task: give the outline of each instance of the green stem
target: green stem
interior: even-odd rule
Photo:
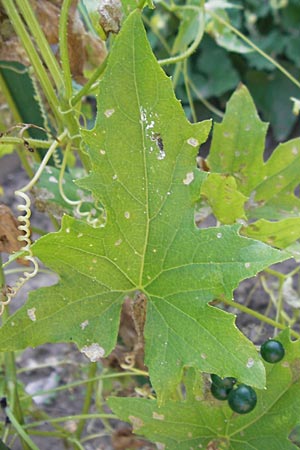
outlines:
[[[49,418],[47,419],[47,423],[55,424],[55,423],[72,421],[77,420],[101,419],[103,418],[116,420],[117,416],[113,414],[103,414],[91,413],[89,414],[84,414],[64,416],[63,417]],[[45,421],[39,421],[35,422],[32,422],[23,426],[25,429],[42,426],[43,425],[45,425]]]
[[[198,98],[208,110],[215,114],[221,118],[225,117],[224,116],[224,113],[220,110],[214,106],[203,97],[200,92],[196,87],[194,83],[189,78],[189,84],[191,87],[191,88],[197,96]]]
[[[97,433],[86,436],[80,441],[83,443],[87,442],[91,440],[92,440],[106,436],[110,435],[112,433],[108,433],[104,431],[104,432]]]
[[[28,184],[19,191],[24,192],[26,192],[32,188],[35,183],[36,183],[44,169],[47,164],[47,163],[53,154],[55,150],[60,144],[61,142],[65,137],[67,133],[66,129],[57,139],[57,140],[53,141],[47,152],[44,157],[37,171],[34,176]]]
[[[9,407],[5,408],[5,412],[11,423],[13,425],[17,432],[23,442],[23,448],[27,450],[39,450],[39,449],[34,442],[30,439],[29,435],[25,432],[23,428],[20,424],[18,420],[14,415]]]
[[[187,61],[186,59],[183,63],[183,73],[186,91],[188,99],[189,104],[191,109],[191,113],[193,121],[193,122],[197,122],[197,117],[194,105],[193,99],[191,93],[189,84],[189,80],[187,68]]]
[[[79,125],[75,115],[75,111],[71,104],[71,99],[73,94],[72,81],[68,48],[68,21],[69,11],[72,4],[73,0],[64,0],[62,4],[59,23],[59,46],[62,69],[64,86],[64,94],[60,111],[63,117],[63,121],[67,124],[70,136],[74,141],[74,145],[79,146],[80,142]]]
[[[182,61],[186,59],[190,56],[192,55],[199,45],[202,39],[204,32],[204,20],[203,9],[195,6],[188,6],[184,7],[180,7],[182,8],[192,10],[197,12],[198,14],[198,20],[199,26],[197,34],[193,43],[187,49],[187,50],[176,56],[160,60],[158,60],[158,62],[161,66],[170,64],[174,64],[178,62]]]
[[[173,89],[175,90],[182,70],[182,62],[180,62],[176,64],[174,71],[172,75],[172,81]]]
[[[18,7],[21,12],[24,19],[31,33],[35,40],[35,42],[39,49],[43,59],[55,83],[57,89],[61,90],[63,82],[61,71],[59,65],[47,40],[33,11],[29,1],[20,0],[16,0]]]
[[[26,52],[34,68],[36,74],[42,87],[44,93],[51,107],[53,113],[60,122],[60,118],[61,119],[59,111],[59,104],[56,93],[53,88],[48,75],[41,61],[40,57],[35,48],[24,24],[12,0],[6,0],[2,4],[5,9],[8,16],[16,32],[19,37]]]
[[[237,309],[250,315],[256,318],[261,321],[266,323],[276,328],[282,329],[283,330],[287,328],[286,326],[273,320],[268,317],[265,317],[264,315],[257,312],[239,303],[233,301],[222,299],[221,301],[225,304]],[[290,330],[290,334],[297,339],[300,339],[300,334],[291,329]]]
[[[137,8],[142,10],[147,2],[146,0],[139,0],[137,7]]]
[[[26,137],[26,141],[28,142],[31,147],[44,148],[49,148],[49,147],[52,143],[52,141],[48,140],[42,140]],[[0,145],[4,144],[24,145],[24,141],[22,138],[7,136],[2,136],[0,139]]]
[[[28,450],[29,449],[27,441],[23,436],[24,432],[21,425],[24,423],[24,419],[23,414],[20,403],[17,386],[18,386],[17,380],[15,358],[14,352],[4,352],[5,375],[5,379],[7,387],[8,395],[8,402],[11,408],[12,409],[6,408],[6,413],[10,420],[11,418],[8,413],[12,410],[16,415],[11,422],[13,424],[21,439],[22,445],[24,450]],[[5,277],[4,272],[2,266],[2,260],[0,254],[0,276],[1,292],[5,287]],[[4,320],[8,319],[9,315],[9,308],[7,305],[3,312],[3,318]],[[16,427],[14,422],[18,425]]]
[[[100,66],[96,69],[95,70],[87,82],[79,92],[70,100],[71,106],[75,106],[82,98],[84,96],[88,94],[93,85],[104,71],[107,65],[107,56]]]
[[[207,12],[215,19],[219,22],[224,25],[243,40],[245,42],[257,52],[261,55],[272,64],[279,70],[299,88],[300,88],[300,82],[287,71],[283,66],[262,50],[257,46],[249,39],[242,33],[233,26],[227,21],[210,10]]]
[[[284,316],[283,303],[283,294],[282,290],[283,286],[283,282],[280,282],[278,293],[277,304],[276,318],[274,319],[278,322],[279,322],[283,323],[282,318],[283,314]],[[276,329],[275,331],[274,329],[274,337],[275,335]]]
[[[266,268],[265,270],[264,268],[264,272],[275,277],[280,280],[284,280],[286,279],[286,275],[282,273],[270,268]]]
[[[90,381],[87,383],[84,402],[82,410],[82,415],[84,415],[88,414],[91,405],[92,399],[93,389],[95,381]],[[97,363],[90,363],[89,368],[88,374],[88,378],[91,380],[96,375],[97,371]],[[85,420],[83,419],[79,421],[76,432],[76,439],[80,439],[85,424]]]
[[[74,438],[70,438],[69,436],[68,441],[69,442],[73,444],[73,446],[76,446],[73,448],[77,448],[79,450],[85,450],[84,448],[78,440]]]
[[[290,320],[285,313],[283,309],[283,299],[282,288],[284,280],[278,276],[279,280],[279,293],[276,299],[273,291],[269,288],[265,279],[262,275],[260,280],[262,285],[262,286],[265,291],[269,296],[272,303],[276,310],[276,315],[275,319],[277,323],[283,323],[282,318],[285,320],[290,324]],[[276,327],[274,330],[274,336],[276,336]]]
[[[59,25],[59,45],[61,62],[63,74],[64,84],[64,97],[69,100],[72,96],[73,89],[72,88],[72,77],[70,67],[69,55],[68,50],[68,17],[70,8],[73,0],[63,0],[60,16]]]
[[[65,385],[59,386],[55,388],[47,390],[43,390],[35,392],[32,396],[32,397],[42,395],[46,395],[52,393],[54,393],[79,386],[88,383],[105,379],[116,378],[130,376],[148,376],[148,373],[144,371],[140,371],[136,371],[122,372],[114,374],[99,375],[95,377],[84,380],[82,380],[71,383]],[[32,369],[27,369],[30,370]]]

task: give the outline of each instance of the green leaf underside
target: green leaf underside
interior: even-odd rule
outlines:
[[[288,435],[299,421],[300,413],[300,404],[299,400],[300,390],[300,342],[292,343],[289,339],[289,333],[285,331],[278,339],[284,344],[286,354],[284,359],[278,364],[271,364],[265,363],[267,375],[267,390],[257,390],[258,403],[251,413],[244,415],[233,413],[226,403],[213,398],[209,391],[209,387],[202,391],[202,396],[197,393],[194,397],[182,402],[170,401],[160,408],[156,400],[152,400],[132,398],[109,398],[109,405],[121,419],[132,423],[135,432],[159,444],[158,448],[166,450],[188,450],[202,448],[208,448],[208,443],[213,448],[236,450],[260,450],[268,448],[274,450],[290,450],[299,448],[288,440]],[[186,390],[192,390],[193,386],[186,385]],[[185,382],[192,382],[188,378]]]
[[[137,291],[143,291],[147,297],[147,316],[145,328],[146,356],[152,383],[160,400],[165,400],[180,382],[183,366],[193,366],[201,370],[218,373],[222,376],[235,376],[246,383],[260,387],[264,386],[264,368],[253,345],[234,327],[234,317],[206,304],[217,297],[232,298],[232,291],[242,279],[252,276],[268,265],[286,259],[283,254],[259,242],[239,236],[237,226],[227,226],[202,230],[197,229],[194,222],[194,202],[199,197],[201,182],[207,175],[197,170],[195,161],[199,144],[206,140],[210,127],[209,121],[192,125],[186,120],[181,106],[174,96],[171,83],[157,63],[150,49],[139,13],[135,12],[129,16],[115,42],[99,91],[97,124],[91,132],[83,131],[84,140],[88,147],[93,168],[90,176],[77,184],[90,190],[106,209],[107,223],[104,228],[95,228],[65,215],[61,231],[41,238],[33,247],[35,254],[49,267],[59,273],[61,282],[50,288],[44,288],[32,293],[27,304],[8,320],[0,331],[0,348],[13,350],[48,342],[74,341],[84,353],[95,359],[110,353],[116,343],[121,305],[126,295],[133,295]]]
[[[282,248],[285,244],[288,245],[299,238],[299,233],[294,231],[298,226],[300,210],[300,198],[294,193],[299,185],[300,159],[300,139],[294,139],[278,146],[268,160],[264,163],[263,156],[267,126],[259,119],[252,99],[246,87],[240,86],[228,103],[223,122],[215,125],[210,153],[208,159],[210,171],[235,177],[237,188],[233,198],[237,205],[227,211],[225,218],[214,208],[215,216],[224,223],[232,223],[232,218],[241,218],[239,198],[241,194],[249,198],[244,207],[244,213],[248,219],[263,219],[263,222],[259,221],[249,227],[249,237],[254,237],[263,241]],[[209,180],[209,176],[205,183],[210,184],[211,204],[217,199],[217,183],[221,182],[213,172],[215,179]],[[266,224],[270,224],[268,234]],[[286,219],[290,220],[288,229]],[[248,235],[246,227],[244,233]]]

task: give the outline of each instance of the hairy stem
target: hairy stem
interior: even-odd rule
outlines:
[[[28,32],[13,1],[14,0],[6,0],[3,4],[7,14],[9,17],[16,32],[19,37],[26,52],[29,58],[41,85],[44,93],[51,107],[53,113],[59,121],[60,119],[59,106],[59,102],[55,91],[51,83],[46,70],[43,65],[41,59],[32,42],[31,37]]]

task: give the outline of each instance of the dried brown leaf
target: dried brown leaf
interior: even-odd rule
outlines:
[[[11,254],[20,250],[25,245],[18,239],[23,234],[18,228],[19,224],[17,220],[14,216],[11,210],[7,205],[1,204],[0,207],[0,252],[3,252]],[[19,257],[18,262],[28,266],[29,262]]]

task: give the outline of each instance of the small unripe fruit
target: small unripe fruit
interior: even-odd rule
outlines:
[[[257,401],[257,397],[255,392],[252,387],[242,384],[235,389],[231,390],[231,391],[228,397],[228,403],[231,409],[235,412],[241,414],[246,414],[250,412],[255,408]]]
[[[262,345],[260,350],[262,358],[266,361],[273,364],[278,362],[282,360],[285,354],[285,351],[283,346],[280,342],[273,339],[271,339],[262,344]]]

